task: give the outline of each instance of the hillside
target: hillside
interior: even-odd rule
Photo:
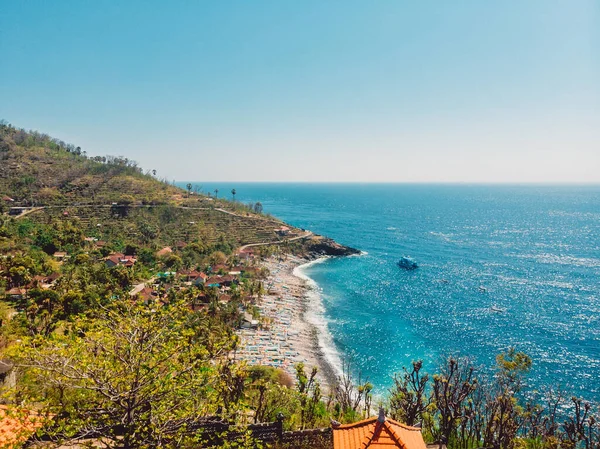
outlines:
[[[21,205],[45,205],[81,202],[99,204],[109,204],[113,202],[138,202],[144,204],[163,204],[180,199],[183,192],[179,189],[155,178],[150,171],[146,173],[135,162],[124,157],[106,156],[88,157],[85,151],[80,148],[36,131],[27,131],[16,128],[4,122],[0,122],[0,193],[13,199]]]
[[[240,329],[260,323],[267,329],[273,321],[259,309],[261,296],[271,294],[274,279],[264,261],[275,253],[281,261],[291,254],[312,258],[322,255],[344,255],[358,252],[309,231],[295,228],[261,212],[263,207],[215,198],[169,185],[122,157],[88,157],[81,149],[33,131],[19,130],[5,123],[0,128],[0,348],[0,410],[37,410],[53,417],[44,430],[44,439],[76,440],[88,431],[113,441],[109,447],[152,447],[160,446],[179,447],[181,439],[192,441],[210,436],[198,418],[222,413],[228,421],[247,424],[241,410],[256,410],[253,420],[274,422],[282,410],[289,418],[289,429],[297,429],[327,421],[313,413],[310,420],[296,410],[298,402],[313,392],[318,403],[319,387],[311,373],[310,387],[291,388],[295,372],[301,384],[308,375],[302,366],[286,371],[269,366],[247,366],[223,357],[238,350]],[[141,366],[145,367],[142,383],[152,386],[127,406],[128,423],[122,424],[123,402],[97,395],[86,373],[100,373],[102,387],[128,395],[138,387]],[[75,367],[77,373],[48,373],[52,366]],[[267,406],[266,391],[272,398],[284,393],[284,402]],[[157,344],[148,345],[138,336],[148,334]],[[132,439],[133,443],[121,446],[122,439]],[[195,374],[180,376],[182,371]]]
[[[0,198],[0,212],[14,206],[25,208],[27,215],[19,218],[33,226],[52,225],[69,221],[87,237],[109,242],[114,249],[123,251],[128,244],[155,249],[167,245],[184,247],[193,241],[204,255],[216,250],[229,253],[239,246],[294,241],[294,245],[287,245],[289,252],[337,255],[357,253],[330,240],[290,226],[272,217],[255,212],[258,208],[181,189],[155,177],[155,170],[145,172],[137,163],[124,157],[104,156],[90,157],[80,148],[36,131],[26,131],[0,121]],[[48,249],[66,251],[75,250],[77,245],[51,244]],[[298,242],[301,236],[308,237]]]

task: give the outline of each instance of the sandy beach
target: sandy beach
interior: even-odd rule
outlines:
[[[294,269],[310,261],[293,256],[287,256],[284,260],[274,256],[262,264],[271,272],[264,285],[267,292],[258,302],[262,322],[258,329],[242,329],[237,332],[241,340],[240,346],[236,353],[238,359],[247,361],[250,365],[267,365],[283,369],[295,379],[295,366],[302,361],[309,370],[315,365],[319,371],[318,378],[322,385],[332,386],[336,378],[334,369],[327,360],[319,345],[317,328],[307,320],[306,314],[309,304],[309,295],[313,287],[308,284],[307,280],[295,275]]]

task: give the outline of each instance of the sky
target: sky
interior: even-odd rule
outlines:
[[[0,11],[0,117],[19,127],[39,130],[81,147],[91,155],[123,155],[169,179],[180,181],[419,182],[600,183],[600,0],[418,0],[324,0],[104,1],[29,0],[3,2]]]

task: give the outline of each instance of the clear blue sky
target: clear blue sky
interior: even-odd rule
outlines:
[[[76,144],[94,155],[124,155],[170,179],[212,181],[549,182],[600,182],[600,0],[591,0],[405,1],[401,0],[143,1],[47,1],[3,1],[0,10],[0,117],[18,126],[42,131]]]

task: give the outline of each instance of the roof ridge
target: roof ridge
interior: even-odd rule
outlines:
[[[352,423],[347,424],[343,424],[336,428],[340,429],[347,429],[353,427],[370,424],[378,420],[378,416],[373,416],[375,417],[370,417],[363,420]],[[387,416],[385,422],[388,422],[407,430],[412,431],[417,431],[421,433],[422,429],[417,427],[407,425],[399,422],[388,417]]]
[[[338,427],[335,428],[337,429],[346,429],[363,425],[366,425],[375,422],[377,419],[377,417],[371,417],[366,419],[352,423],[347,424],[343,424]]]
[[[395,420],[386,417],[386,422],[390,422],[395,425],[407,430],[413,431],[417,431],[421,432],[423,430],[420,428],[401,423]]]

